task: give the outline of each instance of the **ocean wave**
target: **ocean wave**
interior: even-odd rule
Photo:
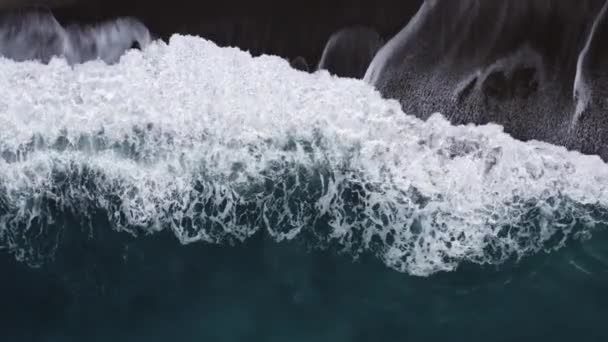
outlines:
[[[46,64],[0,60],[0,87],[5,90],[0,105],[0,245],[34,267],[51,258],[61,243],[64,216],[75,217],[85,228],[100,229],[95,220],[102,216],[114,229],[141,236],[170,228],[182,243],[242,241],[261,231],[278,241],[304,239],[319,247],[332,246],[356,256],[366,252],[375,255],[391,268],[417,275],[454,270],[461,263],[495,264],[562,247],[571,239],[585,238],[608,221],[608,168],[601,159],[540,142],[521,142],[504,133],[500,125],[454,126],[437,113],[425,121],[403,113],[397,101],[383,99],[377,91],[362,81],[332,77],[326,71],[309,74],[293,70],[285,60],[270,56],[253,57],[235,48],[220,48],[198,37],[173,36],[168,44],[156,41],[142,51],[130,51],[112,66],[99,61],[71,66],[60,58]]]

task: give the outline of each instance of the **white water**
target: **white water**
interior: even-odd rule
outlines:
[[[362,81],[335,78],[324,72],[309,74],[293,70],[284,59],[266,56],[255,58],[235,48],[221,48],[200,38],[174,36],[168,44],[153,42],[144,52],[130,51],[115,66],[96,61],[70,67],[64,60],[54,59],[48,65],[0,59],[0,154],[0,241],[19,258],[26,259],[36,254],[23,241],[57,219],[43,204],[51,198],[63,210],[86,216],[93,209],[104,209],[114,228],[131,232],[171,229],[183,243],[202,241],[221,243],[227,237],[243,240],[262,228],[278,241],[311,234],[324,243],[334,242],[353,253],[371,252],[396,270],[422,276],[456,268],[461,262],[496,263],[563,246],[569,238],[585,236],[606,223],[598,211],[608,208],[608,167],[599,159],[540,142],[522,143],[503,133],[500,126],[452,126],[437,113],[426,122],[403,113],[396,101],[382,99],[379,93]],[[325,235],[316,230],[320,226],[330,230]]]

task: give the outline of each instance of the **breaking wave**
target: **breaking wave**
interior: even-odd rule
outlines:
[[[587,156],[545,143],[518,141],[505,134],[499,125],[454,126],[437,113],[425,121],[403,113],[397,101],[383,99],[377,91],[362,81],[336,78],[323,71],[311,75],[291,68],[287,62],[277,57],[264,56],[255,58],[235,48],[220,48],[202,38],[173,36],[168,44],[155,41],[142,52],[131,50],[114,66],[97,61],[71,66],[64,59],[51,59],[48,65],[0,59],[0,86],[4,91],[0,106],[0,246],[34,267],[53,257],[66,227],[65,217],[76,218],[85,229],[100,229],[100,218],[116,230],[141,235],[170,229],[181,242],[232,243],[262,231],[277,241],[300,239],[320,248],[333,248],[354,255],[374,254],[392,269],[422,276],[455,269],[460,263],[494,264],[560,248],[572,239],[588,238],[593,231],[604,227],[608,219],[608,167],[597,156]]]

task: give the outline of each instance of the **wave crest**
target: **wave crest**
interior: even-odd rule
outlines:
[[[199,241],[222,243],[243,240],[262,230],[278,241],[302,238],[316,246],[336,248],[353,254],[372,253],[396,270],[422,276],[453,269],[463,262],[496,263],[562,247],[569,239],[584,237],[606,224],[608,167],[597,157],[586,156],[544,143],[516,141],[496,126],[454,126],[437,114],[424,121],[404,114],[396,101],[382,99],[378,92],[361,81],[335,78],[323,71],[311,75],[293,70],[286,61],[268,55],[256,58],[236,49],[223,49],[199,38],[174,36],[168,45],[157,41],[143,51],[129,51],[117,64],[89,63],[72,67],[57,59],[46,65],[0,60],[0,86],[8,91],[0,101],[0,124],[7,129],[0,132],[0,244],[34,266],[53,256],[69,218],[94,231],[108,223],[112,228],[138,235],[170,228],[183,244]]]

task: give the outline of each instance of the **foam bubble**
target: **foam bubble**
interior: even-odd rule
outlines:
[[[319,246],[333,246],[352,254],[371,253],[396,270],[422,276],[453,269],[463,262],[496,263],[562,247],[571,238],[583,237],[606,224],[608,167],[597,157],[587,156],[545,143],[517,141],[505,134],[500,126],[452,126],[438,113],[425,122],[403,113],[397,101],[383,99],[378,92],[362,81],[332,77],[326,71],[309,74],[293,70],[285,60],[267,55],[255,58],[235,48],[222,48],[197,37],[172,36],[169,44],[154,42],[142,52],[130,51],[115,65],[93,62],[71,67],[58,58],[45,65],[34,62],[17,63],[0,59],[0,87],[5,90],[0,102],[0,201],[0,242],[20,259],[36,265],[53,255],[68,215],[90,229],[102,229],[94,223],[102,216],[113,228],[136,235],[170,229],[182,243],[243,241],[261,229],[278,241],[303,238]]]

